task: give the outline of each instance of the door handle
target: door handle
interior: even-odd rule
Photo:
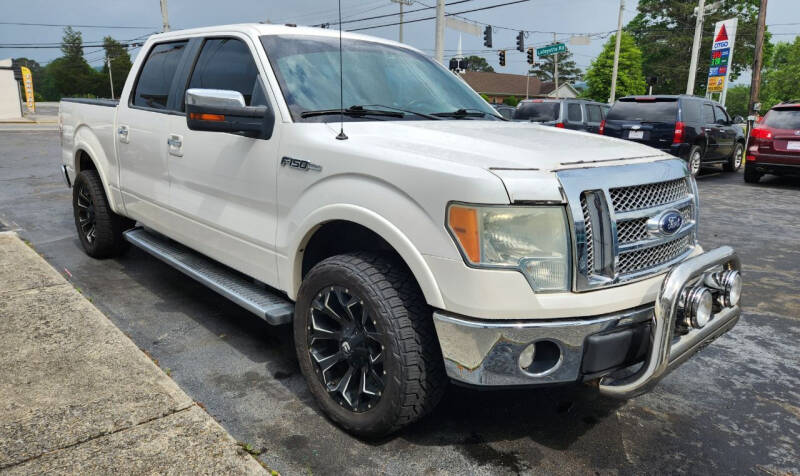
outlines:
[[[169,134],[167,140],[168,149],[168,153],[173,156],[179,157],[183,157],[182,146],[182,136],[174,134]]]
[[[129,142],[128,135],[129,137],[129,131],[128,126],[123,125],[119,126],[119,127],[117,132],[120,140],[120,142],[127,143]]]
[[[181,139],[177,136],[170,136],[167,140],[167,144],[171,147],[178,148],[182,147],[182,143]]]

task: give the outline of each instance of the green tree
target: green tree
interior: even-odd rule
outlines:
[[[761,111],[765,111],[770,107],[780,102],[794,99],[800,100],[800,62],[800,37],[796,37],[792,43],[782,42],[775,45],[769,62],[769,66],[763,76],[763,83],[759,100],[762,104]]]
[[[110,91],[110,87],[108,83],[109,70],[108,65],[110,59],[112,77],[114,86],[114,97],[118,98],[120,95],[128,74],[132,66],[131,58],[126,48],[121,44],[110,36],[104,38],[105,59],[102,71],[102,75],[104,79],[102,86],[97,92],[97,96],[107,96]]]
[[[466,71],[489,72],[494,72],[493,66],[489,65],[485,58],[478,56],[473,55],[465,58],[467,64]]]
[[[693,12],[698,2],[683,0],[639,0],[637,7],[638,14],[624,29],[633,35],[643,55],[644,76],[658,76],[657,92],[676,94],[685,93],[696,19]],[[695,87],[695,92],[700,95],[705,94],[714,29],[717,21],[735,17],[739,19],[735,50],[730,79],[734,80],[753,63],[754,42],[759,0],[722,0],[715,12],[706,16],[701,40]]]
[[[507,97],[503,99],[503,104],[514,107],[519,103],[519,99],[515,96],[512,95]]]
[[[567,52],[558,54],[559,84],[568,83],[573,83],[582,79],[583,73],[572,58],[573,56],[571,52]],[[539,61],[530,68],[530,73],[542,81],[548,82],[553,81],[554,71],[554,65],[556,54],[539,58]]]
[[[45,75],[50,77],[52,81],[53,95],[52,99],[56,100],[66,96],[81,96],[94,95],[97,89],[98,80],[100,73],[89,66],[83,56],[82,36],[80,32],[76,32],[70,27],[65,27],[61,48],[64,56],[49,63],[45,68]]]
[[[728,87],[725,106],[728,112],[732,117],[738,115],[746,118],[748,114],[748,110],[750,90],[749,85],[741,84],[733,85]]]
[[[621,39],[618,73],[616,87],[616,98],[627,95],[644,94],[646,90],[646,84],[642,69],[642,53],[636,45],[632,36],[623,31]],[[612,75],[616,35],[612,35],[604,46],[602,51],[588,69],[585,77],[588,87],[584,93],[586,97],[602,102],[608,101],[610,94],[610,88]]]

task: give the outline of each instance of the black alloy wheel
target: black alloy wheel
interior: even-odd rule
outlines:
[[[126,249],[127,245],[122,233],[135,225],[134,221],[113,212],[105,193],[102,181],[97,171],[90,169],[81,171],[77,176],[73,185],[73,212],[76,229],[82,246],[88,255],[95,258],[109,258],[117,255]]]
[[[86,181],[82,181],[76,185],[76,200],[78,228],[84,239],[90,244],[94,243],[96,236],[96,219],[94,202],[88,189]]]
[[[341,286],[332,286],[320,291],[312,301],[310,309],[307,330],[307,341],[309,351],[318,379],[337,403],[345,408],[357,413],[367,411],[377,404],[386,385],[385,381],[383,336],[376,330],[376,323],[371,316],[363,300],[352,291]]]

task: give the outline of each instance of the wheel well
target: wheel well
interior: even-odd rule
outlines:
[[[308,242],[303,251],[301,274],[303,278],[316,264],[329,257],[340,254],[357,251],[379,251],[394,255],[395,258],[404,263],[404,261],[397,251],[379,235],[364,226],[348,221],[333,221],[324,224],[316,230]]]
[[[79,150],[76,162],[77,167],[76,174],[84,170],[97,170],[97,168],[93,161],[87,152],[83,150]]]

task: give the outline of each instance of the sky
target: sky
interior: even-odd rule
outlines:
[[[527,65],[525,54],[515,51],[516,37],[519,29],[536,31],[541,33],[529,33],[525,41],[526,46],[542,46],[553,41],[553,30],[558,41],[568,41],[572,33],[597,34],[588,46],[568,46],[578,66],[585,70],[600,51],[608,33],[616,29],[620,0],[531,0],[527,2],[463,14],[463,18],[493,26],[493,50],[507,49],[507,66],[499,67],[496,51],[487,52],[482,38],[461,34],[464,55],[476,54],[485,57],[497,72],[524,74]],[[15,22],[138,27],[122,29],[75,26],[83,35],[84,43],[97,42],[108,34],[121,41],[142,38],[161,29],[160,0],[28,0],[24,2],[0,0],[0,22]],[[210,25],[260,21],[309,25],[337,21],[337,4],[334,0],[168,0],[169,20],[173,30]],[[770,0],[766,20],[777,41],[792,41],[800,31],[800,0]],[[0,23],[0,45],[43,43],[58,44],[63,34],[63,27],[9,25]],[[344,20],[396,13],[400,7],[389,0],[342,0],[342,15]],[[434,20],[427,20],[404,25],[404,41],[428,54],[434,55]],[[58,48],[46,49],[0,48],[0,58],[26,56],[43,64],[62,55]],[[505,3],[514,0],[446,0],[451,4],[445,11],[452,13]],[[447,30],[445,37],[445,57],[455,55],[459,39],[458,31]],[[388,26],[360,32],[394,40],[398,38],[398,26]],[[347,24],[344,29],[363,27],[397,22],[397,16]],[[87,47],[83,52],[91,65],[100,66],[103,56],[102,49]],[[635,16],[637,0],[627,0],[622,20],[626,23]],[[405,15],[405,21],[433,16],[435,9]],[[435,5],[436,0],[422,0],[404,9],[413,10]],[[132,57],[140,51],[133,50]]]

